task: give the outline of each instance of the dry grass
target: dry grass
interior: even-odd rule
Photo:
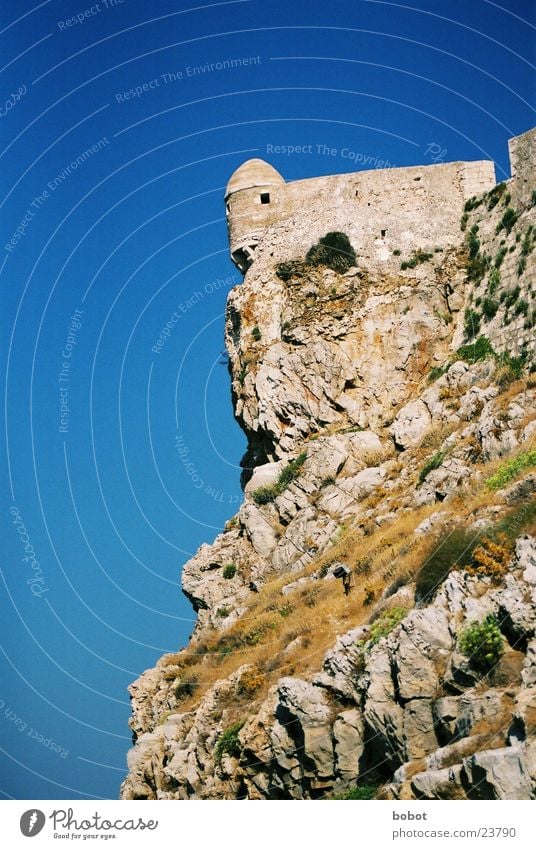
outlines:
[[[160,663],[165,678],[171,682],[196,682],[195,690],[188,693],[188,687],[178,688],[183,695],[176,708],[180,712],[192,709],[216,681],[227,678],[241,666],[248,663],[250,669],[240,677],[232,699],[234,710],[239,711],[264,699],[269,688],[282,676],[297,674],[304,677],[320,668],[323,656],[339,634],[368,621],[374,609],[370,600],[377,601],[387,586],[399,581],[405,582],[415,576],[428,556],[431,542],[428,536],[415,534],[416,526],[443,506],[433,504],[402,513],[390,524],[378,527],[371,522],[368,535],[359,524],[359,517],[343,523],[331,547],[300,571],[272,577],[252,598],[245,614],[227,631],[215,631],[178,654],[165,656]],[[483,472],[480,481],[473,480],[449,500],[448,509],[454,526],[462,526],[474,519],[475,514],[497,503],[495,493],[488,490],[483,483],[505,460],[501,458],[492,462],[476,464],[474,468]],[[352,568],[355,584],[348,598],[344,595],[340,580],[315,580],[312,573],[326,574],[337,560]],[[413,465],[446,437],[443,431],[436,429],[426,446],[420,445],[406,455]],[[304,576],[312,579],[283,596],[282,588]]]
[[[324,555],[302,571],[276,578],[265,585],[253,599],[246,613],[226,632],[218,632],[178,654],[166,656],[161,663],[165,668],[165,677],[171,681],[176,675],[183,681],[196,681],[196,691],[181,699],[177,707],[180,712],[191,709],[214,682],[227,677],[245,663],[252,667],[244,682],[242,676],[236,690],[237,700],[258,701],[264,698],[269,687],[282,676],[297,673],[304,675],[319,668],[323,655],[333,644],[338,634],[367,621],[372,610],[366,600],[372,593],[377,599],[388,584],[415,571],[426,550],[425,539],[412,537],[414,529],[434,508],[426,507],[405,515],[391,525],[365,538],[357,528],[344,527],[338,542]],[[304,577],[336,560],[343,560],[353,568],[355,585],[348,597],[344,596],[340,580],[319,581],[312,579],[284,597],[281,592],[284,586],[300,577]],[[291,652],[286,649],[296,639],[296,644]]]

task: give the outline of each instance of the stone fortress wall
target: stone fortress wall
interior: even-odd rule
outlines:
[[[304,257],[310,247],[329,231],[342,231],[347,235],[358,257],[358,262],[372,273],[398,275],[412,279],[427,274],[427,265],[401,272],[401,260],[410,258],[413,251],[446,252],[460,250],[471,228],[478,223],[482,251],[492,266],[498,253],[506,247],[506,254],[501,268],[497,298],[503,298],[496,315],[490,319],[482,312],[481,333],[487,336],[499,352],[509,351],[517,355],[523,346],[536,353],[534,322],[536,282],[535,250],[525,253],[525,266],[519,274],[520,248],[526,241],[527,230],[535,220],[536,128],[508,141],[512,177],[505,182],[501,202],[491,209],[485,195],[497,185],[492,161],[461,162],[367,171],[287,182],[271,165],[259,159],[249,160],[236,170],[229,181],[225,197],[231,257],[244,274],[253,262],[268,269],[277,263]],[[465,307],[475,308],[475,302],[489,296],[490,276],[487,272],[478,287],[466,285]],[[508,205],[515,210],[518,218],[511,232],[496,231]],[[517,306],[505,313],[504,305],[518,288],[518,303],[527,303],[527,311],[515,313]],[[465,232],[459,227],[467,202],[476,197],[482,199],[481,204],[469,211]],[[463,324],[464,309],[460,309],[457,327],[452,343],[454,348],[464,341]]]
[[[474,282],[469,280],[466,289],[466,306],[476,313],[480,322],[480,333],[490,339],[493,347],[498,353],[508,352],[511,356],[518,356],[525,350],[536,367],[536,203],[536,129],[508,141],[512,176],[489,197],[475,198],[474,207],[468,213],[465,234],[477,227],[475,234],[479,244],[479,257],[485,258],[489,267],[481,279]],[[514,210],[516,218],[510,230],[501,224],[507,209]],[[490,309],[496,313],[490,318]]]
[[[250,266],[255,252],[270,228],[277,227],[277,261],[297,257],[329,230],[340,230],[346,233],[358,255],[369,260],[385,261],[391,256],[393,248],[418,248],[427,243],[444,248],[460,240],[459,223],[465,201],[474,195],[491,189],[495,184],[494,164],[490,161],[464,162],[360,172],[315,178],[286,183],[274,168],[260,159],[245,162],[231,177],[226,191],[226,204],[231,256],[243,273]]]

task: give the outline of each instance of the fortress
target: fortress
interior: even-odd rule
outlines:
[[[393,248],[409,250],[430,246],[444,249],[460,243],[460,220],[466,200],[494,188],[496,182],[493,162],[488,160],[430,165],[366,171],[307,179],[287,183],[274,167],[261,159],[251,159],[241,165],[232,175],[227,186],[225,198],[231,258],[243,274],[247,271],[270,230],[278,261],[289,259],[306,252],[313,242],[330,230],[339,230],[346,233],[359,256],[373,264],[386,262],[392,255]],[[517,195],[524,193],[536,161],[536,130],[509,140],[510,163]]]

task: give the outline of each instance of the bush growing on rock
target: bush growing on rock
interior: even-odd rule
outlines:
[[[470,308],[466,308],[464,316],[464,333],[466,338],[470,339],[474,338],[478,335],[480,328],[480,316],[476,311]]]
[[[484,336],[480,336],[473,343],[459,347],[456,352],[456,359],[465,361],[469,364],[474,364],[496,354],[488,338]]]
[[[224,566],[222,574],[224,579],[231,580],[235,576],[237,569],[237,565],[233,563],[229,563]]]
[[[277,480],[274,484],[263,486],[253,491],[252,496],[255,503],[259,505],[264,505],[273,501],[299,476],[302,467],[307,457],[307,452],[302,452],[281,471]]]
[[[263,686],[265,679],[261,671],[256,667],[251,667],[242,674],[237,685],[237,694],[251,697]]]
[[[333,800],[370,800],[374,799],[379,789],[379,785],[370,783],[366,784],[363,784],[350,788],[342,793],[335,795]]]
[[[439,468],[442,464],[446,456],[444,452],[437,452],[429,458],[425,463],[420,471],[419,476],[419,482],[423,483],[430,472],[434,470]]]
[[[498,535],[497,541],[488,538],[484,538],[481,544],[473,551],[472,558],[473,563],[466,567],[466,571],[470,574],[476,576],[483,576],[490,577],[495,580],[501,579],[505,574],[512,555],[511,548],[507,545],[508,541],[506,535],[503,533]]]
[[[181,678],[177,679],[174,689],[174,693],[177,700],[182,700],[192,695],[199,686],[199,677],[191,673],[187,678]]]
[[[412,269],[418,265],[428,261],[428,260],[432,258],[433,254],[419,249],[414,251],[410,259],[406,260],[401,263],[401,270]]]
[[[397,606],[384,611],[374,623],[370,627],[369,631],[370,635],[366,647],[371,648],[379,642],[383,638],[387,636],[405,617],[409,611],[409,608]]]
[[[498,310],[499,306],[499,302],[491,297],[485,297],[482,303],[482,311],[486,321],[490,321],[496,314]]]
[[[510,233],[517,220],[518,216],[514,209],[512,207],[508,207],[505,211],[498,226],[497,226],[496,231],[497,235],[503,229],[508,233]]]
[[[503,652],[503,639],[496,619],[493,615],[489,615],[481,622],[473,622],[460,633],[458,643],[461,652],[468,657],[471,665],[477,670],[485,673],[490,671],[498,662]]]
[[[356,265],[356,257],[355,252],[346,234],[338,231],[327,233],[324,237],[320,238],[318,242],[310,248],[306,256],[306,261],[314,266],[325,266],[341,273]]]
[[[503,463],[494,474],[486,480],[486,485],[489,490],[497,490],[503,487],[519,474],[523,470],[536,466],[536,448],[519,454],[515,457]]]
[[[222,758],[225,753],[233,757],[239,757],[241,751],[241,747],[239,739],[239,733],[245,722],[241,721],[234,724],[220,734],[214,752],[214,759],[217,764],[221,763]]]

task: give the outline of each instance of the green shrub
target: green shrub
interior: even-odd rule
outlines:
[[[265,505],[274,501],[280,493],[276,484],[261,486],[252,492],[252,497],[255,503],[260,506]]]
[[[437,452],[429,458],[425,463],[421,469],[419,475],[419,482],[423,483],[430,472],[440,467],[444,460],[446,455],[445,452]]]
[[[489,212],[497,205],[500,200],[506,189],[506,185],[504,182],[498,184],[492,189],[488,193],[488,202],[487,206]]]
[[[214,750],[214,759],[217,764],[221,763],[223,755],[227,754],[232,757],[239,757],[241,750],[241,745],[239,739],[239,733],[244,724],[244,721],[240,721],[231,726],[220,734]]]
[[[536,466],[536,448],[519,454],[515,457],[504,462],[493,475],[486,480],[486,485],[489,490],[497,490],[502,488],[519,474],[523,470]]]
[[[260,341],[262,335],[260,330],[258,326],[255,326],[252,331],[252,336],[255,341]]]
[[[307,452],[302,452],[283,469],[279,475],[277,481],[273,484],[260,487],[252,492],[252,497],[256,504],[263,505],[273,501],[285,490],[287,486],[299,476],[302,467],[307,457]]]
[[[401,264],[401,270],[405,270],[409,268],[414,268],[418,265],[423,263],[429,260],[433,257],[433,253],[426,252],[420,249],[416,249],[413,253],[409,260],[403,261]]]
[[[529,307],[527,301],[523,299],[520,299],[517,304],[514,311],[514,315],[517,316],[522,314],[526,316],[528,313]]]
[[[370,626],[369,631],[370,636],[366,644],[367,649],[371,648],[379,642],[383,638],[387,636],[405,617],[410,610],[405,607],[394,607],[382,612],[377,620]]]
[[[507,310],[514,305],[518,298],[521,290],[518,285],[511,290],[505,293],[504,294],[504,303]]]
[[[498,663],[503,651],[504,643],[496,618],[489,614],[482,622],[473,622],[459,634],[458,641],[460,651],[468,657],[471,665],[478,671],[487,672]]]
[[[428,382],[434,382],[446,372],[450,364],[446,364],[448,365],[433,367],[430,371],[428,377]]]
[[[498,310],[499,306],[499,302],[490,297],[485,297],[482,303],[482,311],[484,318],[485,316],[486,321],[490,321],[496,314]]]
[[[517,220],[518,216],[514,209],[512,207],[508,207],[505,211],[498,226],[497,226],[496,231],[497,235],[503,228],[507,233],[510,233]]]
[[[480,206],[484,202],[484,197],[477,198],[477,196],[473,196],[465,202],[464,211],[468,212],[472,211]]]
[[[199,685],[199,678],[195,675],[191,674],[188,678],[184,679],[180,678],[176,680],[174,687],[174,694],[176,699],[180,701],[190,696],[195,692]]]
[[[534,229],[531,224],[524,235],[523,240],[521,246],[521,254],[522,258],[527,257],[533,250],[535,246],[535,233]]]
[[[478,543],[475,534],[464,529],[460,528],[452,531],[445,531],[441,537],[436,541],[416,576],[416,602],[430,602],[433,598],[437,589],[454,567],[468,565],[472,562],[472,552]]]
[[[400,249],[397,249],[393,250],[393,255],[395,256],[399,256],[401,255],[401,251]]]
[[[524,369],[527,364],[527,356],[526,352],[522,352],[518,357],[513,357],[509,352],[505,351],[499,355],[495,355],[497,363],[500,364],[502,372],[507,372],[506,379],[503,373],[503,385],[508,385],[514,381],[522,378]],[[496,376],[496,382],[501,383],[500,379]]]
[[[341,793],[334,796],[334,800],[370,800],[374,799],[379,789],[380,785],[369,783],[371,784],[362,784],[351,788]]]
[[[468,219],[468,213],[464,212],[461,218],[460,223],[460,230],[465,231]]]
[[[507,252],[507,248],[503,247],[504,248],[500,248],[496,256],[494,261],[494,265],[496,269],[499,269],[502,264],[502,263]]]
[[[480,248],[480,242],[475,232],[472,230],[469,235],[468,239],[468,243],[469,255],[470,259],[474,259],[479,252]]]
[[[474,310],[470,308],[466,308],[464,316],[464,334],[467,339],[472,339],[479,335],[478,334],[480,329],[480,315]]]
[[[229,563],[224,566],[222,574],[224,579],[231,580],[235,575],[237,571],[237,566],[233,563]]]
[[[313,246],[309,250],[306,256],[306,261],[314,266],[325,266],[339,272],[347,271],[351,267],[356,265],[356,257],[355,252],[346,234],[336,231],[328,233],[323,237]]]
[[[501,280],[500,273],[497,266],[490,270],[489,276],[488,289],[490,297],[494,295],[496,292]]]
[[[477,285],[483,278],[490,266],[491,258],[483,254],[478,253],[473,257],[469,257],[467,265],[467,279]]]
[[[462,346],[456,351],[456,359],[465,361],[469,364],[473,364],[479,361],[484,360],[489,357],[495,355],[494,350],[489,340],[485,336],[481,336],[476,339],[474,343]]]
[[[532,206],[536,206],[536,190],[533,190],[531,196],[531,204]]]
[[[302,452],[284,468],[279,475],[277,483],[283,489],[287,487],[290,483],[298,477],[307,458],[307,452]]]

